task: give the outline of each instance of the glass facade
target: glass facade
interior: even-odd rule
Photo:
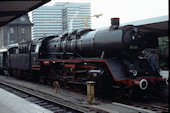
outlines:
[[[42,6],[37,9],[33,10],[32,14],[32,18],[34,25],[32,30],[33,36],[33,38],[40,38],[43,36],[48,36],[53,35],[60,34],[66,31],[72,31],[77,29],[88,28],[86,27],[90,28],[91,26],[91,20],[90,16],[91,14],[90,7],[90,3],[78,3],[60,2],[62,3],[57,3],[53,6]]]

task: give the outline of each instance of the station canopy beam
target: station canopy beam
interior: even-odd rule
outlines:
[[[51,0],[1,0],[0,3],[0,27],[1,27],[7,24],[17,18],[37,8],[50,1]]]
[[[130,22],[122,24],[120,25],[126,25],[131,24],[140,28],[142,32],[148,33],[149,32],[154,32],[158,34],[158,36],[162,37],[167,36],[168,36],[168,24],[169,22],[168,15],[164,15],[166,16],[155,17],[153,18],[145,19],[137,21]]]

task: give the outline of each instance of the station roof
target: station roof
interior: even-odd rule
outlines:
[[[27,13],[32,10],[33,10],[46,3],[50,1],[51,0],[1,0],[0,3],[0,27],[5,25],[12,21],[13,20]]]
[[[160,37],[167,36],[168,36],[168,21],[169,23],[168,15],[164,16],[156,17],[153,18],[145,19],[137,21],[130,22],[122,24],[120,25],[127,25],[131,24],[140,28],[142,31],[147,33],[148,32],[156,32]]]

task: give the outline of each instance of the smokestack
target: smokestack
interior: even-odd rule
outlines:
[[[111,18],[111,25],[115,26],[119,26],[119,18]]]

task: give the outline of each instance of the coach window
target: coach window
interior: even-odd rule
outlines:
[[[0,56],[0,63],[2,63],[2,56]]]
[[[29,52],[28,51],[27,46],[25,46],[25,53]]]
[[[23,47],[21,45],[21,49],[20,53],[24,52],[23,51]]]
[[[23,53],[25,53],[25,46],[23,46]]]
[[[27,47],[23,46],[23,53],[26,53],[26,48]]]
[[[16,53],[16,48],[12,48],[14,49],[11,49],[11,53],[14,54]]]
[[[23,53],[26,53],[26,48],[27,47],[23,46]]]
[[[20,53],[19,52],[18,48],[17,50],[16,48],[16,54]]]
[[[24,46],[24,53],[26,53],[26,46]]]
[[[19,53],[21,53],[21,47],[19,47]]]
[[[20,48],[20,53],[22,53],[22,45]]]
[[[24,53],[24,46],[22,46],[22,53]]]
[[[19,53],[21,53],[21,47],[19,47]]]
[[[27,46],[25,46],[25,53],[27,53]]]
[[[23,47],[21,45],[21,53],[23,53]]]
[[[32,45],[31,48],[31,52],[35,52],[36,45]]]
[[[26,46],[24,46],[24,53],[26,53]]]
[[[23,53],[23,49],[24,49],[22,45],[21,49],[21,53]]]

